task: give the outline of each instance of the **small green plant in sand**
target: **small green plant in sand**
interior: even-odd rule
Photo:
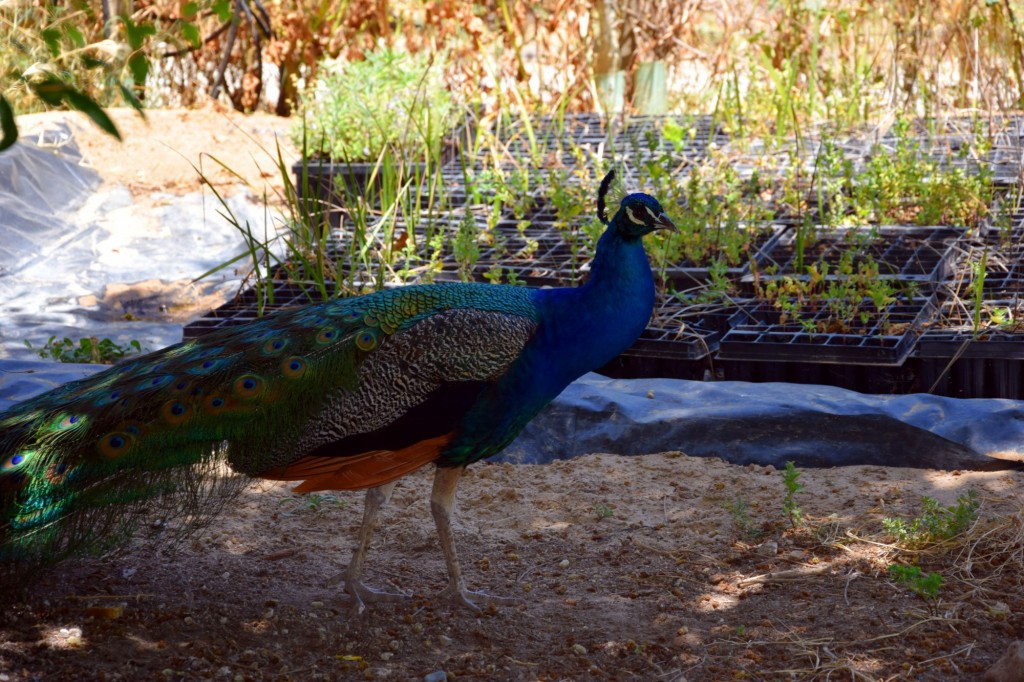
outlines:
[[[796,494],[801,491],[805,487],[797,481],[802,473],[795,466],[794,462],[787,460],[783,474],[783,482],[786,492],[783,501],[783,512],[791,524],[794,528],[802,524],[803,518],[803,512],[796,500]]]
[[[100,364],[113,364],[129,355],[141,353],[143,348],[138,340],[132,340],[122,346],[108,338],[100,339],[96,337],[83,337],[76,342],[68,337],[58,338],[52,335],[41,348],[37,349],[28,340],[24,341],[26,347],[37,352],[41,358],[53,360],[64,363]]]
[[[944,507],[931,497],[922,497],[922,514],[914,519],[887,518],[883,519],[883,528],[900,546],[912,549],[953,538],[967,530],[977,519],[980,503],[973,489],[958,497],[955,504]]]
[[[896,582],[906,587],[926,601],[935,600],[943,583],[943,577],[938,573],[924,573],[920,567],[897,564],[891,564],[888,568],[889,573]]]

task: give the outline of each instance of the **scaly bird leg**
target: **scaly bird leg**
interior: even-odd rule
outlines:
[[[365,602],[382,601],[400,601],[410,598],[408,594],[386,592],[373,589],[362,583],[363,564],[376,526],[376,521],[379,510],[390,498],[398,481],[394,481],[380,486],[368,489],[365,500],[363,520],[359,534],[358,543],[348,566],[342,576],[345,582],[344,590],[354,599],[356,612],[360,614],[365,610]]]
[[[466,589],[455,547],[451,524],[456,489],[464,467],[437,467],[435,474],[431,498],[431,511],[434,518],[445,559],[449,576],[449,583],[440,596],[459,606],[464,606],[475,612],[482,611],[471,598],[474,597],[504,605],[515,603],[514,599],[498,597],[481,592],[473,592]]]

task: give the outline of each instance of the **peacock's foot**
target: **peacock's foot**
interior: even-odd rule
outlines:
[[[344,591],[353,598],[353,607],[357,614],[361,614],[365,611],[367,603],[380,602],[398,602],[410,600],[412,594],[402,592],[389,592],[369,587],[360,580],[345,578]]]
[[[498,596],[483,592],[471,591],[459,586],[450,585],[438,595],[438,601],[446,601],[457,607],[467,608],[475,613],[481,613],[483,608],[477,603],[488,603],[500,606],[509,606],[517,604],[521,600],[511,597]]]

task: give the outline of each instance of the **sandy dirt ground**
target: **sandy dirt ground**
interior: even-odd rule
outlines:
[[[68,561],[48,572],[29,592],[6,603],[0,628],[0,667],[10,680],[190,680],[194,679],[269,680],[425,679],[516,680],[966,680],[979,678],[1024,630],[1022,476],[1016,473],[951,473],[870,467],[803,471],[796,499],[804,518],[795,528],[783,512],[785,489],[780,471],[667,453],[629,458],[600,454],[548,465],[477,465],[460,486],[456,535],[470,588],[518,599],[513,606],[485,606],[480,616],[437,599],[447,577],[428,507],[429,471],[404,480],[386,510],[368,562],[367,584],[412,593],[408,602],[371,604],[361,616],[333,578],[345,568],[362,515],[361,494],[293,495],[285,485],[254,485],[204,532],[172,552],[144,540],[103,558]],[[977,520],[962,538],[916,551],[896,549],[883,529],[883,518],[918,518],[925,495],[951,506],[969,489],[982,501]],[[943,577],[936,596],[924,598],[890,577],[890,564],[914,565]]]
[[[173,548],[142,533],[132,544],[102,557],[71,560],[46,571],[23,593],[5,596],[0,617],[0,682],[39,680],[744,680],[969,680],[981,677],[1024,633],[1024,476],[1019,473],[942,472],[873,467],[803,470],[793,500],[803,515],[795,525],[784,511],[783,472],[756,466],[742,467],[674,452],[627,458],[602,453],[543,466],[475,465],[461,484],[455,533],[470,587],[517,599],[512,606],[485,605],[480,615],[437,600],[447,577],[429,511],[429,471],[407,477],[385,510],[368,562],[367,583],[412,594],[405,602],[372,604],[360,615],[333,578],[346,567],[363,510],[361,494],[294,495],[285,485],[254,484],[204,531]],[[210,152],[237,170],[249,159],[267,159],[248,136],[273,149],[273,131],[286,131],[287,123],[267,116],[246,118],[211,110],[151,113],[147,130],[127,112],[116,114],[128,141],[117,148],[86,127],[80,144],[109,182],[125,182],[139,195],[156,190],[193,191],[199,183],[188,161]],[[925,496],[948,508],[972,490],[981,506],[957,537],[937,543],[896,545],[883,520],[942,517],[923,509]],[[936,590],[894,579],[892,564],[942,578]],[[251,163],[246,179],[274,184],[272,164]]]

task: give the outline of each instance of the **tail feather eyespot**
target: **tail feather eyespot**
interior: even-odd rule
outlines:
[[[275,337],[267,341],[263,346],[262,351],[264,355],[271,356],[279,354],[288,345],[288,339],[279,337]]]
[[[249,399],[258,397],[262,394],[265,388],[265,382],[261,377],[251,374],[240,376],[233,384],[234,393],[240,397]]]
[[[58,486],[72,478],[75,473],[76,469],[63,462],[58,462],[47,468],[45,476],[48,483],[53,486]]]
[[[305,374],[307,367],[307,362],[302,358],[295,355],[284,360],[281,365],[281,371],[285,378],[292,379],[296,379],[300,378]]]
[[[165,422],[172,425],[179,425],[185,422],[191,415],[192,411],[190,405],[179,400],[173,400],[167,402],[161,407],[160,414]]]
[[[71,414],[69,415],[65,415],[54,424],[53,429],[56,431],[65,431],[82,427],[85,423],[86,419],[84,416],[76,414]]]
[[[116,459],[124,456],[131,450],[136,438],[125,432],[115,432],[106,435],[101,438],[98,444],[98,448],[101,454],[110,459]]]
[[[227,400],[223,396],[214,394],[207,397],[203,402],[203,406],[206,411],[210,413],[218,413],[224,410],[227,406]]]
[[[6,458],[0,465],[0,473],[5,474],[11,473],[21,469],[33,459],[36,455],[35,451],[27,450],[19,451]]]
[[[316,337],[316,342],[321,345],[327,345],[335,342],[342,336],[337,328],[324,328],[319,331]]]
[[[378,344],[378,333],[376,329],[365,329],[356,335],[356,344],[359,349],[368,352],[374,350]]]

